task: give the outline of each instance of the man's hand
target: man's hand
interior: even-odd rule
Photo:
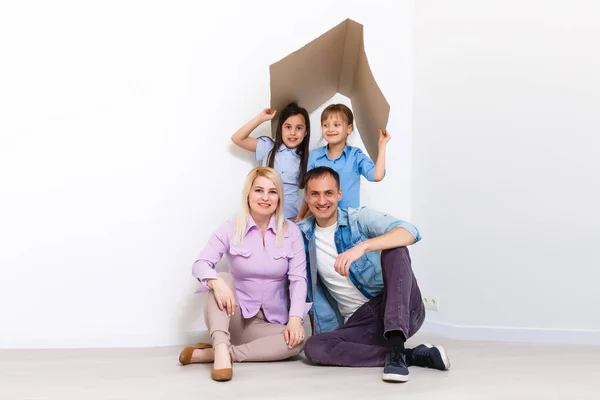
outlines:
[[[366,247],[363,241],[354,247],[338,255],[334,264],[334,268],[336,272],[343,276],[348,276],[350,267],[352,263],[360,258],[364,255],[366,251]]]

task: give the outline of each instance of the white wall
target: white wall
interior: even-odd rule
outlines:
[[[371,1],[255,2],[122,1],[84,2],[62,0],[50,3],[41,1],[3,2],[0,8],[0,265],[3,274],[0,280],[0,348],[25,347],[151,346],[191,342],[202,324],[200,296],[195,295],[190,266],[212,231],[234,214],[245,174],[253,164],[251,155],[232,147],[230,134],[269,103],[269,66],[348,17],[365,25],[366,49],[373,72],[392,107],[387,180],[364,189],[364,203],[409,219],[410,201],[410,139],[412,108],[412,26],[408,0]],[[267,125],[257,134],[267,134]]]
[[[593,1],[456,1],[431,0],[415,2],[414,131],[413,135],[412,216],[425,235],[422,243],[414,248],[414,260],[425,293],[439,296],[441,311],[429,313],[429,328],[448,335],[467,338],[600,343],[600,306],[597,300],[597,285],[600,278],[600,257],[597,248],[600,223],[600,111],[600,51],[600,28],[597,22],[600,5]]]

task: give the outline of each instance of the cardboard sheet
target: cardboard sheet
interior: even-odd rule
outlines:
[[[378,85],[370,69],[364,47],[363,26],[355,21],[348,19],[338,25],[296,51],[270,66],[271,107],[280,110],[292,101],[296,101],[311,113],[338,92],[350,99],[355,119],[354,123],[371,158],[375,161],[378,153],[379,128],[385,129],[389,118],[390,107]],[[320,135],[320,127],[313,127],[313,135]],[[272,124],[272,134],[275,130],[275,120]]]

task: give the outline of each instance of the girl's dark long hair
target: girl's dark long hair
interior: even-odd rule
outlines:
[[[299,106],[296,102],[292,102],[284,108],[279,116],[276,131],[274,146],[269,156],[267,166],[273,168],[276,153],[283,143],[282,134],[282,127],[285,121],[290,117],[296,115],[302,115],[305,121],[306,135],[300,145],[296,149],[297,153],[300,158],[299,174],[298,179],[298,185],[302,190],[304,187],[304,176],[306,172],[309,152],[310,134],[310,120],[309,115],[306,109]]]

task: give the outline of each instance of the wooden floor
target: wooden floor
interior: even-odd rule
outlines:
[[[408,343],[431,342],[444,345],[452,363],[452,369],[446,372],[411,367],[409,383],[394,384],[381,382],[381,368],[350,368],[320,367],[309,365],[301,354],[293,360],[273,363],[242,363],[234,365],[234,380],[224,383],[213,382],[210,378],[210,364],[180,366],[177,359],[181,347],[170,347],[139,349],[27,350],[0,350],[0,400],[28,399],[85,400],[108,399],[167,399],[172,400],[195,399],[325,399],[334,400],[357,399],[558,399],[600,399],[600,347],[457,341],[417,335]]]

